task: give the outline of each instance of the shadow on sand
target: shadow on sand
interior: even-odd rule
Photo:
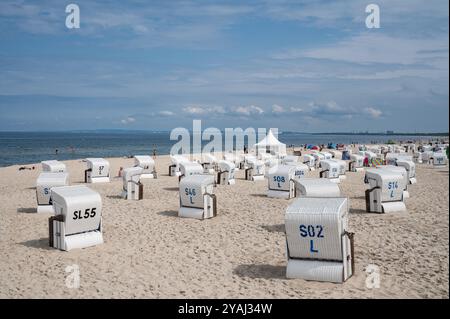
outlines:
[[[26,247],[41,249],[46,250],[54,250],[54,248],[50,247],[49,244],[49,239],[47,238],[41,238],[39,239],[26,241],[18,244],[25,246]]]
[[[110,199],[123,199],[123,197],[119,195],[107,195],[106,197]]]
[[[247,265],[239,265],[233,270],[233,274],[234,274],[240,277],[245,277],[255,279],[261,278],[264,279],[286,279],[286,266],[276,266],[265,264],[251,264]]]
[[[250,194],[251,196],[256,197],[262,197],[267,198],[267,194]]]
[[[285,225],[283,224],[277,224],[275,225],[262,225],[261,227],[269,232],[275,233],[276,232],[285,233]]]
[[[158,212],[157,214],[162,216],[173,217],[178,217],[178,211],[173,211],[173,210],[171,211],[166,211]]]
[[[350,208],[349,211],[350,214],[373,214],[375,213],[370,213],[368,212],[364,209],[358,209]]]
[[[35,207],[31,207],[33,208],[19,208],[17,209],[17,213],[27,213],[25,214],[37,213],[37,208]]]

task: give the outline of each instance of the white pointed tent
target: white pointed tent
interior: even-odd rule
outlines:
[[[254,145],[257,154],[265,153],[269,153],[273,155],[282,156],[286,155],[286,144],[281,143],[274,135],[271,129],[269,131],[265,138],[258,143]]]

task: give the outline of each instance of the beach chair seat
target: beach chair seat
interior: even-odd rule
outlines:
[[[141,180],[144,170],[142,167],[131,167],[123,170],[122,180],[123,180],[122,198],[129,200],[143,200],[143,192],[144,187],[140,180]]]
[[[367,212],[385,213],[406,211],[406,207],[404,203],[404,190],[406,186],[406,182],[404,177],[401,172],[389,169],[380,169],[378,168],[374,169],[367,169],[365,178],[366,182],[369,186],[365,193],[366,203],[366,208]]]
[[[236,166],[233,162],[225,160],[221,160],[218,164],[218,175],[217,180],[218,184],[223,185],[234,185],[235,183],[235,174]]]
[[[319,165],[320,165],[321,170],[319,174],[320,178],[326,178],[330,180],[331,181],[338,183],[340,182],[340,177],[339,179],[341,167],[339,163],[333,160],[321,160]]]
[[[332,154],[332,158],[337,160],[341,160],[342,158],[342,152],[337,150],[331,150],[328,152]]]
[[[416,174],[416,167],[415,163],[411,160],[403,159],[399,159],[396,161],[396,165],[399,166],[403,167],[406,169],[408,176],[408,180],[409,184],[413,184],[417,183]]]
[[[299,156],[291,155],[287,155],[281,160],[281,164],[283,165],[292,164],[297,164],[299,161]]]
[[[315,169],[316,164],[314,156],[311,154],[304,154],[303,157],[303,163],[309,167],[310,171],[314,171]]]
[[[93,190],[85,186],[67,186],[52,188],[51,195],[54,207],[55,215],[49,219],[49,245],[60,250],[69,251],[74,249],[85,248],[103,243],[102,228],[102,201],[100,195]]]
[[[110,182],[110,165],[108,161],[102,158],[87,158],[86,160],[87,166],[87,170],[85,170],[85,183],[106,183]]]
[[[262,161],[254,159],[248,161],[247,167],[245,170],[245,179],[249,181],[263,181],[265,177],[265,163]]]
[[[387,165],[381,165],[376,167],[378,169],[388,170],[396,172],[402,175],[404,181],[403,198],[406,199],[410,197],[409,191],[408,190],[409,180],[409,176],[408,172],[405,167],[401,166]]]
[[[191,161],[187,158],[181,155],[176,154],[170,156],[171,160],[171,164],[169,167],[169,176],[181,176],[180,168],[180,164],[184,162],[189,162]]]
[[[187,162],[181,162],[179,165],[181,175],[179,176],[179,180],[188,176],[200,174],[204,174],[204,170],[202,165],[196,162],[193,162],[189,161]]]
[[[327,179],[321,178],[294,178],[295,188],[295,197],[341,197],[341,191],[338,184],[334,183]]]
[[[347,198],[298,198],[287,208],[285,216],[285,224],[288,262],[286,274],[287,278],[338,283],[343,283],[351,277],[354,271],[353,234],[348,232],[348,218],[349,204]]]
[[[68,186],[69,184],[69,174],[64,172],[60,173],[54,173],[44,172],[39,175],[36,184],[37,212],[38,213],[47,213],[54,214],[54,210],[51,197],[51,190],[53,187]]]
[[[433,167],[435,168],[439,168],[446,167],[447,165],[448,159],[446,154],[442,152],[434,152],[433,155]]]
[[[268,179],[268,190],[267,195],[268,197],[289,199],[294,197],[295,188],[293,180],[295,176],[296,166],[292,165],[277,165],[270,169],[267,175]]]
[[[345,175],[347,167],[347,162],[343,160],[339,159],[332,159],[332,161],[335,161],[339,166],[339,178],[341,181],[345,179],[346,179],[346,175]]]
[[[214,193],[214,187],[215,183],[213,175],[190,175],[182,179],[179,186],[180,202],[180,207],[178,215],[180,217],[199,219],[206,219],[215,217],[217,214],[217,203],[216,196]]]
[[[216,157],[214,155],[210,154],[203,154],[202,157],[202,161],[201,165],[203,166],[204,172],[209,174],[213,174],[215,173],[217,169],[218,161]]]
[[[43,172],[54,173],[63,173],[67,171],[66,165],[63,163],[59,161],[55,160],[50,160],[48,161],[42,161],[41,163]]]
[[[150,156],[146,155],[136,155],[135,157],[134,155],[135,163],[135,167],[139,167],[143,169],[142,173],[140,177],[142,179],[152,179],[157,178],[157,173],[155,167],[155,163],[154,159]]]
[[[349,167],[349,171],[354,172],[359,172],[364,170],[364,156],[357,154],[351,154],[350,157]]]

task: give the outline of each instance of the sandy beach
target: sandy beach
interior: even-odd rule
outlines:
[[[245,182],[243,170],[237,173],[236,186],[217,186],[218,217],[203,221],[178,218],[179,199],[177,178],[168,176],[169,156],[159,156],[156,160],[158,180],[144,180],[145,192],[143,201],[127,201],[120,198],[122,180],[114,177],[109,184],[88,185],[101,194],[103,202],[103,226],[104,244],[86,249],[64,252],[48,247],[48,214],[35,214],[36,204],[35,183],[41,169],[19,171],[17,165],[0,169],[0,298],[436,298],[449,298],[449,168],[433,169],[431,165],[417,164],[417,184],[408,186],[412,198],[406,199],[407,213],[369,214],[365,212],[363,173],[347,173],[347,178],[340,185],[345,196],[349,197],[351,205],[349,220],[350,231],[355,232],[356,274],[344,284],[309,282],[300,279],[288,280],[285,276],[286,267],[284,223],[285,208],[294,200],[266,198],[267,182]],[[382,284],[379,289],[367,289],[365,268],[371,264],[379,266]],[[66,161],[72,185],[82,184],[85,163],[78,161]],[[66,288],[66,266],[79,265],[81,281],[79,290]],[[133,159],[111,158],[111,176],[116,176],[120,166],[133,166]],[[309,175],[319,177],[316,170]]]

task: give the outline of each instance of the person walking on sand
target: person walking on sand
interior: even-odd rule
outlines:
[[[154,144],[153,146],[153,152],[152,150],[153,155],[153,159],[156,159],[157,154],[156,150],[156,146]]]
[[[123,169],[123,167],[120,167],[118,174],[118,177],[122,177]]]

